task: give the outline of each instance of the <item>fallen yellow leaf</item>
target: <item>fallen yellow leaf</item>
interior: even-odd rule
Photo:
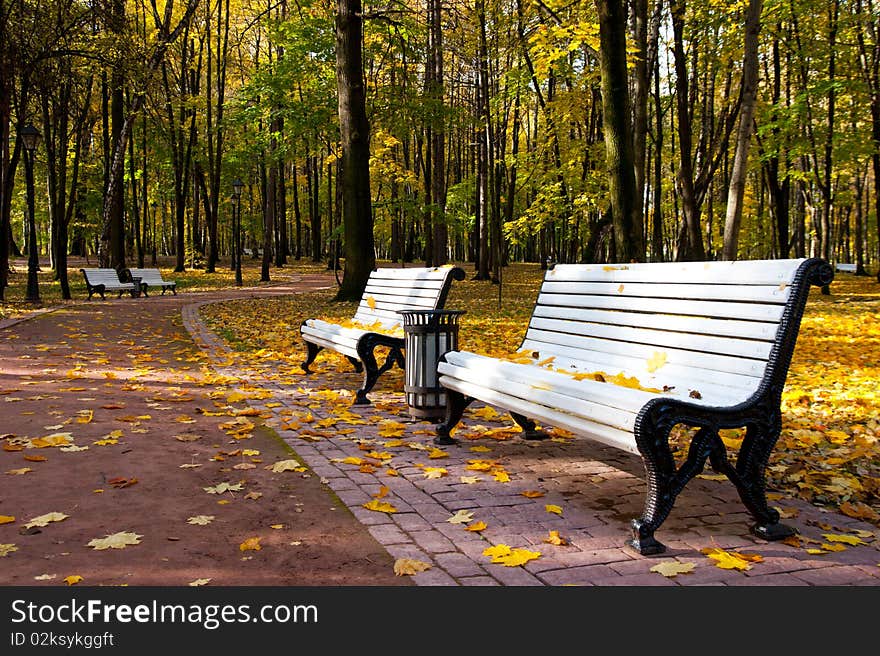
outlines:
[[[69,586],[75,585],[83,580],[83,577],[79,575],[70,575],[63,579],[67,584]]]
[[[663,563],[660,563],[650,568],[651,573],[652,572],[658,573],[668,578],[673,578],[680,574],[685,574],[692,573],[695,567],[695,563],[683,563],[675,561],[668,561]]]
[[[431,568],[431,564],[413,559],[403,558],[398,558],[394,564],[394,572],[396,576],[413,575]]]
[[[259,537],[252,537],[247,539],[242,543],[239,546],[240,551],[244,551],[253,550],[258,551],[262,548],[260,544],[261,538]]]
[[[563,512],[562,508],[560,506],[552,504],[545,504],[545,510],[549,513],[557,514],[561,516]]]
[[[382,502],[377,499],[374,499],[369,502],[362,504],[364,508],[377,512],[396,513],[397,509],[391,504],[386,502]]]
[[[119,532],[117,533],[108,535],[104,538],[91,540],[86,546],[90,546],[97,550],[103,550],[111,548],[116,549],[121,549],[131,545],[140,544],[141,535],[130,532]]]

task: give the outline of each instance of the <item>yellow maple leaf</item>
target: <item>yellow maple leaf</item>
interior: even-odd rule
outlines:
[[[739,552],[729,552],[719,548],[704,548],[700,552],[716,562],[716,567],[723,569],[734,569],[742,571],[751,569],[751,563],[763,561],[763,557],[756,554],[746,554]]]
[[[446,452],[438,448],[434,448],[429,451],[428,456],[431,459],[447,458],[450,455]]]
[[[9,523],[14,523],[15,521],[15,517],[13,516],[0,515],[0,525],[6,524]]]
[[[447,475],[448,473],[446,469],[441,467],[424,467],[423,470],[425,478],[430,479],[435,479],[443,477]]]
[[[498,545],[498,547],[505,547],[506,553],[503,549],[498,552],[488,553],[492,548],[483,551],[484,555],[492,555],[492,563],[500,564],[504,566],[511,567],[520,566],[532,560],[540,557],[541,553],[537,551],[530,551],[526,549],[512,549],[505,545]]]
[[[34,471],[29,467],[23,467],[25,468],[14,469],[4,472],[9,475],[24,475],[28,473]]]
[[[487,524],[483,521],[478,521],[465,527],[465,530],[473,532],[479,532],[484,530],[487,528]]]
[[[236,391],[229,394],[226,398],[227,403],[235,403],[240,402],[246,400],[247,396],[241,393]]]
[[[553,504],[545,504],[545,510],[549,513],[557,514],[561,516],[563,512],[562,508],[560,506]]]
[[[655,351],[651,357],[647,360],[647,371],[652,373],[666,364],[667,360],[667,354],[664,352],[659,352]]]
[[[482,480],[482,478],[475,476],[460,476],[460,482],[466,484],[474,484]]]
[[[471,415],[472,415],[485,420],[491,420],[500,417],[499,413],[493,408],[489,406],[483,406],[483,407],[469,411]]]
[[[493,559],[493,563],[496,558],[500,558],[509,555],[511,552],[511,547],[504,544],[499,544],[494,546],[485,548],[482,553],[484,556],[488,556]]]
[[[72,435],[69,433],[57,433],[40,438],[35,438],[30,441],[29,446],[36,448],[42,448],[66,446],[72,444]]]
[[[114,549],[120,549],[125,548],[130,545],[140,544],[141,535],[130,532],[119,532],[117,533],[108,535],[100,539],[94,539],[88,542],[86,546],[90,546],[97,550]]]
[[[491,448],[481,445],[477,445],[469,448],[470,451],[480,453],[491,452],[492,450]]]
[[[387,502],[383,502],[377,499],[374,499],[361,505],[366,509],[378,512],[382,512],[390,514],[398,512],[397,508]]]
[[[544,538],[543,542],[558,546],[567,546],[569,543],[567,539],[561,536],[557,530],[550,530],[548,537]]]
[[[500,469],[493,472],[493,477],[495,481],[505,483],[511,480],[509,475],[504,469]]]
[[[830,542],[836,542],[855,546],[867,544],[857,536],[824,533],[823,537]]]
[[[31,519],[25,524],[25,528],[40,527],[46,527],[49,523],[62,521],[68,517],[66,514],[58,512],[51,512]]]
[[[521,493],[521,495],[527,498],[539,498],[544,496],[546,494],[542,491],[534,490],[526,490]]]
[[[67,584],[69,586],[75,585],[82,581],[83,581],[83,577],[79,575],[70,575],[63,579]]]
[[[376,499],[380,499],[383,498],[389,494],[390,490],[387,486],[382,485],[377,493],[371,496]]]
[[[86,424],[90,423],[93,419],[93,410],[84,410],[79,412],[79,416],[76,417],[76,422],[82,424]]]
[[[296,471],[303,467],[299,462],[294,459],[289,459],[280,461],[268,466],[264,468],[275,473],[279,473],[287,471]]]
[[[260,542],[262,537],[252,537],[247,539],[239,545],[239,551],[246,551],[253,550],[258,551],[262,549]]]
[[[196,587],[205,585],[211,581],[211,578],[199,578],[201,579],[196,579],[188,583],[188,586]]]
[[[456,524],[466,524],[472,521],[473,517],[474,511],[466,510],[459,510],[445,521],[449,523]]]
[[[215,516],[211,515],[198,515],[187,518],[187,523],[193,525],[206,525],[210,523],[214,520]]]
[[[675,561],[668,561],[666,562],[660,563],[650,568],[651,573],[652,572],[658,573],[668,578],[673,578],[680,574],[685,574],[692,573],[695,567],[695,563],[683,563]]]
[[[394,564],[394,572],[396,576],[413,575],[431,568],[431,564],[413,559],[403,558],[398,558]]]
[[[7,557],[9,554],[18,550],[18,548],[15,544],[11,543],[0,543],[0,557]]]

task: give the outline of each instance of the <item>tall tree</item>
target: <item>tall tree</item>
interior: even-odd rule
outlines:
[[[722,256],[725,260],[737,260],[739,235],[742,218],[742,208],[745,191],[746,175],[757,94],[758,76],[758,41],[763,0],[749,0],[746,16],[739,124],[737,132],[735,154],[729,184]]]
[[[642,235],[642,221],[636,188],[635,163],[634,159],[626,57],[626,17],[624,4],[613,0],[596,0],[600,34],[600,60],[603,112],[603,126],[614,232],[615,252],[618,261],[626,262],[643,260],[645,251]]]
[[[370,274],[375,267],[373,223],[369,162],[370,150],[363,64],[363,14],[361,0],[338,0],[336,22],[337,48],[337,76],[338,106],[341,146],[341,173],[337,183],[341,185],[345,264],[344,276],[336,296],[336,300],[358,300],[362,295]]]

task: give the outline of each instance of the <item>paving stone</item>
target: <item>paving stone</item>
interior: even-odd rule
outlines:
[[[462,553],[440,553],[434,557],[439,566],[455,578],[459,580],[470,577],[482,577],[487,575],[486,570],[466,555]]]
[[[427,531],[410,531],[409,534],[413,541],[428,553],[433,554],[446,553],[455,551],[455,544],[438,531],[432,530]]]
[[[368,530],[379,543],[385,546],[400,544],[408,544],[413,542],[408,535],[393,524],[382,524],[378,525],[370,526]]]

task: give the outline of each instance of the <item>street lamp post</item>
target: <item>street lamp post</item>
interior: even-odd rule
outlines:
[[[26,301],[38,303],[40,299],[38,276],[39,264],[36,235],[34,201],[34,188],[33,165],[34,153],[39,143],[41,137],[40,133],[33,125],[29,124],[19,132],[25,152],[26,188],[28,215],[28,238],[27,242],[28,254],[28,271]]]
[[[233,183],[233,197],[234,201],[233,218],[233,255],[235,270],[235,284],[240,287],[243,283],[242,279],[241,264],[241,213],[240,209],[241,201],[241,195],[244,184],[240,179],[236,178]]]

